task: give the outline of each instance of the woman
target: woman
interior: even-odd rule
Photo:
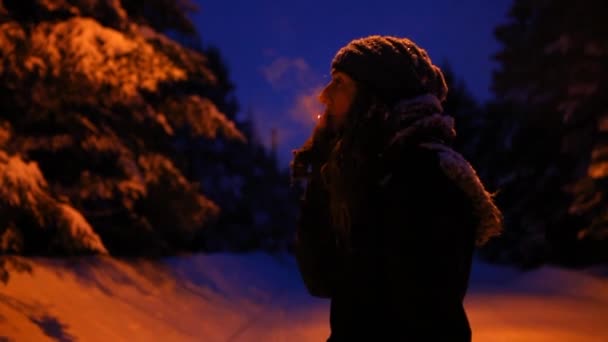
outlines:
[[[326,109],[312,135],[300,150],[294,151],[291,175],[296,179],[306,178],[306,192],[302,199],[296,238],[296,256],[303,279],[311,295],[331,299],[330,325],[331,331],[330,341],[471,341],[471,332],[463,302],[466,293],[474,246],[482,244],[501,231],[501,214],[469,163],[449,146],[456,133],[452,117],[443,114],[441,103],[446,99],[447,87],[441,70],[433,64],[425,51],[408,39],[389,36],[371,36],[352,41],[338,52],[332,62],[332,79],[319,96]]]

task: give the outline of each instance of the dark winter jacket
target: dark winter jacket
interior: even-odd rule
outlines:
[[[302,277],[312,296],[331,298],[330,326],[331,335],[328,341],[471,341],[471,331],[463,305],[475,242],[475,230],[479,222],[474,214],[473,201],[442,169],[439,160],[439,151],[414,143],[397,144],[383,154],[369,197],[368,215],[360,215],[368,218],[353,223],[351,230],[352,247],[347,252],[340,245],[330,227],[327,194],[314,170],[301,203],[297,229],[296,256]]]

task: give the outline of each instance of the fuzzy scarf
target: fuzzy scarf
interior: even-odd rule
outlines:
[[[393,113],[399,113],[391,120],[396,120],[395,124],[400,128],[389,142],[389,146],[396,144],[401,144],[412,140],[417,141],[418,146],[437,152],[440,166],[445,175],[462,189],[471,200],[478,225],[476,229],[476,243],[479,247],[484,244],[491,238],[499,235],[502,231],[502,214],[495,204],[493,199],[494,195],[487,191],[472,165],[460,154],[447,145],[445,140],[450,140],[456,136],[453,117],[444,114],[439,100],[430,93],[419,97],[398,103],[395,107]],[[420,139],[420,137],[433,137],[436,139]]]

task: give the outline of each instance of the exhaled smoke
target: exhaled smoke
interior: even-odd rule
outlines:
[[[311,69],[307,62],[302,58],[298,58],[278,57],[269,65],[262,67],[260,70],[265,80],[276,90],[292,89],[304,85],[310,84],[312,77]]]
[[[302,91],[296,95],[294,104],[289,113],[290,116],[294,121],[307,127],[311,127],[315,125],[323,111],[323,105],[319,102],[318,97],[319,94],[323,88],[323,86],[316,86]]]

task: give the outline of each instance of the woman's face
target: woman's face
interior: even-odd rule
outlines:
[[[356,83],[351,77],[344,73],[339,71],[333,70],[331,74],[332,75],[332,79],[328,85],[323,89],[319,95],[319,101],[325,105],[325,113],[321,119],[323,124],[327,124],[331,130],[339,130],[344,124],[346,119],[346,115],[348,112],[355,96],[356,90]]]

